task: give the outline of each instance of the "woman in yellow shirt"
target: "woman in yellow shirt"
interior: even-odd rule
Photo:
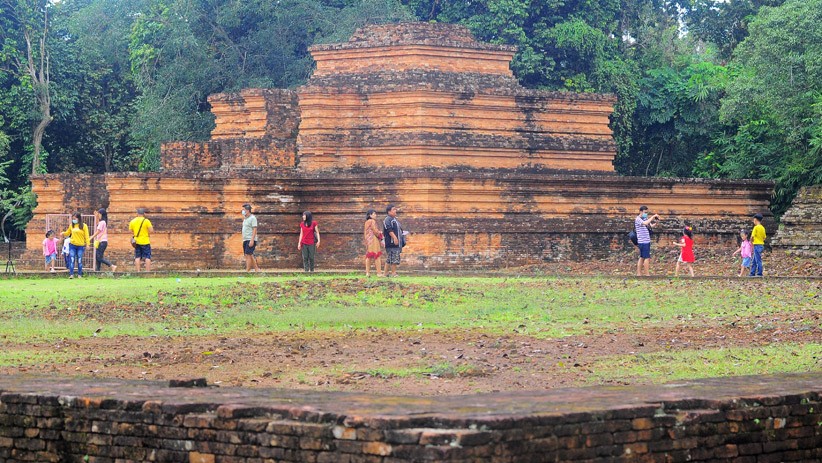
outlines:
[[[90,243],[88,226],[82,222],[81,214],[78,212],[73,215],[71,223],[68,229],[62,235],[66,237],[70,237],[68,266],[69,268],[69,279],[74,278],[74,267],[76,262],[78,269],[78,278],[81,278],[83,274],[82,260],[86,247]]]

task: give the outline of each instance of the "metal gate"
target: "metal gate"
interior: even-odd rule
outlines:
[[[57,247],[58,255],[55,269],[67,269],[67,263],[61,251],[65,238],[62,233],[68,229],[72,216],[69,214],[46,214],[45,218],[46,226],[46,231],[50,230],[54,231],[55,235],[59,240]],[[87,271],[93,271],[96,263],[96,254],[93,247],[88,247],[85,252],[82,259],[83,268]],[[89,235],[94,234],[97,223],[95,215],[81,215],[81,221],[89,227]]]

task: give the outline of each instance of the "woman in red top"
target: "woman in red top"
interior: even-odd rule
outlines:
[[[302,221],[300,224],[300,233],[298,245],[298,250],[302,251],[303,264],[305,272],[314,272],[316,250],[320,243],[320,234],[317,222],[313,220],[313,216],[311,212],[305,211],[302,216]]]
[[[683,262],[688,269],[691,277],[695,276],[692,264],[695,260],[693,249],[693,234],[691,226],[686,226],[683,230],[683,235],[679,242],[674,242],[673,244],[681,248],[681,253],[677,262],[675,272],[675,276],[678,276],[680,265]]]

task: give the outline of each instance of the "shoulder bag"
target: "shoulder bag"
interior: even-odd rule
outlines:
[[[140,228],[139,226],[138,230],[134,235],[131,240],[131,244],[133,248],[136,248],[137,247],[136,238],[139,234],[146,219],[144,219],[141,223]]]

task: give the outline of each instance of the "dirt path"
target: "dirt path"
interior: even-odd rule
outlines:
[[[596,380],[589,365],[605,356],[660,352],[675,349],[709,349],[713,348],[763,346],[773,343],[822,341],[822,315],[818,310],[760,316],[745,319],[695,320],[649,329],[646,324],[639,333],[624,327],[616,327],[607,334],[591,334],[558,339],[540,339],[518,334],[497,336],[479,332],[426,330],[415,333],[376,330],[334,334],[309,331],[279,334],[167,338],[91,338],[54,344],[26,345],[7,344],[0,346],[5,351],[22,350],[57,354],[66,360],[51,364],[0,368],[0,375],[24,371],[37,373],[161,380],[176,378],[206,377],[210,384],[255,387],[276,387],[363,391],[378,393],[436,395],[528,389],[533,390],[589,384]],[[415,367],[415,372],[402,375]],[[818,366],[822,369],[821,354]]]

